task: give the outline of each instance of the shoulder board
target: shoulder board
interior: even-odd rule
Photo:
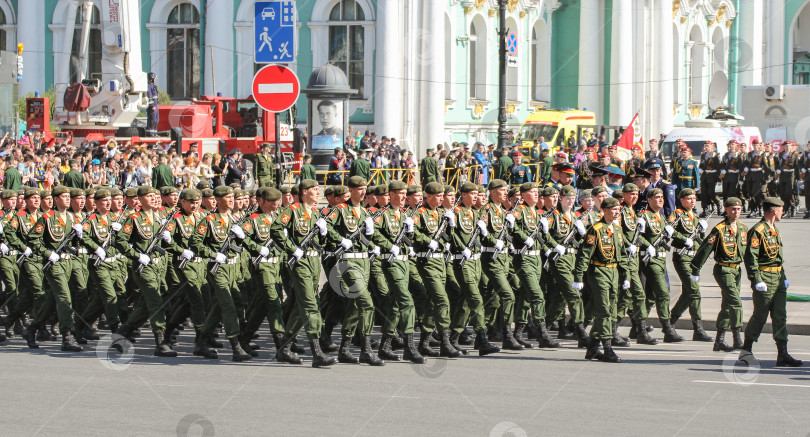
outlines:
[[[253,219],[258,218],[260,215],[260,213],[254,213],[248,218]]]
[[[94,213],[92,214],[88,217],[88,221],[90,221],[95,220],[96,216],[96,214]]]
[[[574,212],[574,214],[576,217],[581,217],[583,213],[584,212],[578,211]]]
[[[520,204],[519,206],[518,204],[518,209],[524,210],[525,208],[526,210],[526,205],[524,204]]]
[[[213,214],[210,214],[205,218],[209,221],[213,221],[215,217],[215,214],[211,213]]]
[[[182,212],[178,211],[173,217],[174,218],[179,218],[183,216]]]
[[[129,217],[133,218],[136,218],[141,216],[141,213],[140,212],[136,212],[134,213]]]
[[[292,210],[294,210],[301,206],[300,205],[299,203],[296,203],[289,205],[289,208]]]
[[[661,179],[662,182],[666,184],[670,184],[670,182],[669,181],[665,179]]]
[[[555,209],[553,212],[553,216],[554,215],[556,216],[560,214],[560,211]]]
[[[159,209],[159,211],[163,212],[164,211],[166,210],[166,206],[164,205],[162,205]]]
[[[338,205],[338,208],[341,209],[348,207],[346,203],[341,203],[343,204]]]
[[[754,230],[758,232],[762,232],[764,227],[764,224],[760,222],[754,226]]]
[[[741,222],[740,221],[739,226],[745,231],[747,231],[748,227],[747,225]]]
[[[677,209],[676,208],[675,213],[680,214],[684,212],[682,209]]]
[[[492,204],[490,203],[489,203],[484,206],[485,211],[486,210],[488,210],[492,208]]]
[[[603,227],[604,223],[600,222],[593,226],[593,229],[598,231],[599,230]]]
[[[715,227],[716,229],[721,230],[725,228],[726,226],[726,225],[725,221],[718,223]]]
[[[457,212],[462,210],[462,207],[461,206],[457,206],[454,208],[454,212],[455,211]]]
[[[19,217],[24,217],[26,214],[26,210],[22,210],[17,213],[18,218]]]
[[[421,214],[422,213],[423,213],[427,210],[426,207],[420,207],[418,211],[417,212]]]
[[[54,214],[54,210],[47,211],[49,212],[44,213],[42,217],[46,219],[47,219],[53,216]]]

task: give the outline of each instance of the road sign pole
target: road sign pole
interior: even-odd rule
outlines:
[[[275,125],[275,161],[277,168],[281,162],[280,157],[280,113],[276,112],[274,115]],[[279,167],[280,171],[277,172],[277,179],[276,184],[277,188],[281,186],[281,178],[284,174],[284,170],[283,167]]]
[[[507,60],[506,39],[507,35],[506,24],[506,12],[507,0],[499,0],[499,24],[500,28],[499,33],[499,98],[498,121],[499,125],[498,130],[498,145],[501,150],[507,146],[507,129],[506,124],[507,120],[506,113],[506,66]]]

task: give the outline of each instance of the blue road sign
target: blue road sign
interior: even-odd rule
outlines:
[[[255,2],[254,36],[254,58],[256,63],[288,63],[294,61],[295,51],[295,19],[296,13],[294,0],[275,0],[275,1]]]
[[[517,52],[518,41],[517,40],[517,35],[514,33],[508,33],[506,44],[508,52],[513,55]]]

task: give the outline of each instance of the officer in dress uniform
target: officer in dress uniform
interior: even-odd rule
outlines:
[[[704,218],[711,212],[719,213],[721,208],[720,205],[720,199],[715,190],[716,184],[719,180],[720,172],[722,168],[722,164],[719,156],[715,149],[715,143],[710,141],[706,141],[703,146],[703,152],[700,156],[700,161],[699,166],[701,171],[699,187],[701,185],[701,196],[702,210],[701,217]]]
[[[148,100],[148,104],[146,112],[147,114],[147,125],[145,130],[146,136],[153,137],[157,136],[157,130],[159,119],[159,112],[157,107],[159,96],[158,89],[156,83],[156,74],[151,72],[147,76],[148,82],[148,86],[146,96]]]

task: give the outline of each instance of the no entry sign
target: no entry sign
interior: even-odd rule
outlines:
[[[290,108],[297,100],[300,94],[300,83],[298,78],[292,70],[280,65],[268,65],[259,70],[254,77],[252,89],[253,97],[259,106],[270,112],[283,112]]]

